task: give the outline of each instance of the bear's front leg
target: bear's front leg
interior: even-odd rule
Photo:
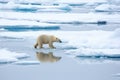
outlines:
[[[38,47],[43,48],[43,44],[39,44],[41,45]]]
[[[38,42],[39,48],[43,48],[43,44],[40,42]]]
[[[54,45],[53,47],[53,42],[49,42],[49,47],[53,49],[55,49]]]

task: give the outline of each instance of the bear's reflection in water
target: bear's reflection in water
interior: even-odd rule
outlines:
[[[60,60],[62,58],[60,57],[54,56],[52,52],[47,53],[41,52],[36,52],[36,56],[39,61],[42,62],[56,62]]]

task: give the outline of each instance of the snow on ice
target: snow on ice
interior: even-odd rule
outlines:
[[[41,22],[51,23],[55,22],[58,23],[62,22],[60,23],[64,22],[67,23],[72,22],[87,23],[98,23],[100,21],[104,21],[109,23],[112,22],[118,22],[120,21],[119,19],[120,15],[118,14],[111,15],[109,14],[100,14],[90,13],[86,13],[82,14],[81,12],[81,14],[77,13],[35,13],[37,14],[31,13],[26,13],[26,14],[18,12],[0,12],[1,16],[0,14],[1,19],[14,19],[12,20],[16,19],[21,20],[36,21],[39,20]],[[0,24],[2,24],[1,21]]]
[[[119,12],[120,10],[120,6],[116,5],[104,4],[101,5],[95,8],[96,11],[103,12]]]
[[[41,63],[38,61],[18,61],[13,64],[20,65],[37,65]]]
[[[0,64],[3,64],[15,62],[19,60],[20,59],[29,57],[29,55],[24,53],[19,53],[7,50],[8,49],[0,49]]]

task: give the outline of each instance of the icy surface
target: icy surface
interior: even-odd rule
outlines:
[[[120,10],[120,6],[118,5],[113,5],[107,4],[103,4],[95,8],[96,11],[105,12],[119,12]]]
[[[59,26],[55,24],[42,23],[38,21],[32,20],[34,21],[30,20],[16,20],[18,19],[14,20],[1,19],[0,25],[3,26],[8,26],[21,25],[27,25],[28,27],[33,26],[42,26],[40,27],[49,26]]]
[[[14,63],[14,64],[19,65],[37,65],[41,63],[38,61],[28,61],[24,60],[26,61],[19,61]]]
[[[20,60],[18,59],[26,58],[30,55],[23,53],[18,53],[10,51],[6,49],[0,49],[0,64],[9,63],[10,63]]]
[[[68,45],[74,48],[78,48],[77,49],[73,49],[73,51],[71,47],[71,50],[65,51],[68,53],[70,53],[78,55],[84,55],[82,54],[89,55],[98,55],[102,54],[109,55],[120,54],[120,44],[119,39],[120,41],[120,34],[119,36],[120,30],[120,29],[118,29],[114,31],[102,31],[98,30],[97,32],[97,30],[91,31],[66,31],[68,32],[64,31],[54,31],[46,32],[48,31],[32,32],[19,32],[21,33],[13,32],[2,32],[2,34],[0,36],[16,37],[17,38],[32,38],[36,39],[37,36],[43,34],[48,34],[58,36],[61,40],[66,41],[68,42],[63,44]],[[57,34],[54,34],[55,33]],[[22,35],[19,35],[20,34]],[[59,46],[60,48],[60,45]]]
[[[35,13],[37,14],[31,13],[25,13],[27,14],[16,12],[0,12],[1,16],[0,14],[1,19],[5,19],[22,20],[35,21],[39,20],[41,22],[47,22],[45,23],[50,22],[48,23],[52,22],[50,23],[55,22],[53,23],[58,22],[67,22],[65,23],[70,22],[74,22],[72,23],[77,22],[81,22],[85,23],[83,22],[90,23],[95,23],[99,21],[114,22],[118,22],[120,21],[118,17],[120,17],[120,15],[118,14],[113,15],[107,14],[99,14],[89,13],[85,14],[73,13],[64,13],[58,14],[60,13],[56,14],[58,13]],[[1,22],[0,24],[2,24]],[[25,24],[24,22],[23,24]],[[39,24],[38,22],[37,24]],[[9,16],[10,15],[12,16]]]
[[[6,4],[0,4],[0,9],[4,11],[6,10],[10,11],[23,12],[37,12],[48,11],[48,9],[51,13],[54,9],[55,12],[60,11],[62,12],[63,10],[63,12],[68,11],[72,10],[71,9],[70,6],[66,4],[54,5],[49,5],[51,6],[47,5],[37,5],[27,4],[29,5],[21,4],[17,4],[13,2],[9,2]]]
[[[118,74],[114,74],[114,76],[119,77],[120,77],[120,73],[116,73]]]

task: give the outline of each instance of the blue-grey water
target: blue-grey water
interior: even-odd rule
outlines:
[[[39,64],[29,63],[20,64],[9,62],[11,63],[0,63],[0,80],[120,80],[120,77],[115,75],[120,72],[120,59],[118,55],[117,57],[111,56],[100,55],[98,56],[81,56],[71,57],[65,53],[65,50],[70,49],[77,49],[73,47],[54,49],[52,50],[47,48],[43,49],[34,49],[33,46],[35,41],[33,38],[32,40],[12,37],[0,36],[0,49],[2,48],[6,48],[11,51],[18,52],[26,53],[30,55],[29,57],[21,59],[18,60],[23,61],[36,61],[40,62]],[[73,22],[71,23],[51,23],[54,24],[59,24],[59,26],[44,27],[44,28],[40,26],[35,26],[27,27],[27,25],[9,26],[0,26],[0,30],[4,28],[5,31],[21,32],[30,31],[48,31],[55,30],[62,31],[60,30],[69,31],[82,31],[95,30],[99,30],[112,31],[120,27],[119,23],[109,23],[105,22],[101,23],[87,23]],[[61,8],[57,11],[45,11],[44,9],[32,8],[19,8],[5,9],[1,9],[0,11],[9,11],[20,12],[29,13],[27,12],[34,13],[38,12],[41,13],[49,12],[62,13],[85,13],[92,12],[104,14],[119,14],[119,12],[115,11],[114,12],[100,11],[95,11],[94,8],[103,3],[98,3],[93,5],[77,4],[71,4],[73,3],[69,4],[69,7]],[[42,60],[39,56],[44,54],[45,58],[48,57],[48,54],[52,55],[54,60]],[[31,5],[42,5],[39,3],[31,3]],[[6,4],[8,3],[4,1],[2,2],[1,0],[0,4]],[[19,3],[23,5],[29,5],[29,3]],[[56,6],[60,4],[52,4]],[[109,61],[108,64],[104,62]]]

